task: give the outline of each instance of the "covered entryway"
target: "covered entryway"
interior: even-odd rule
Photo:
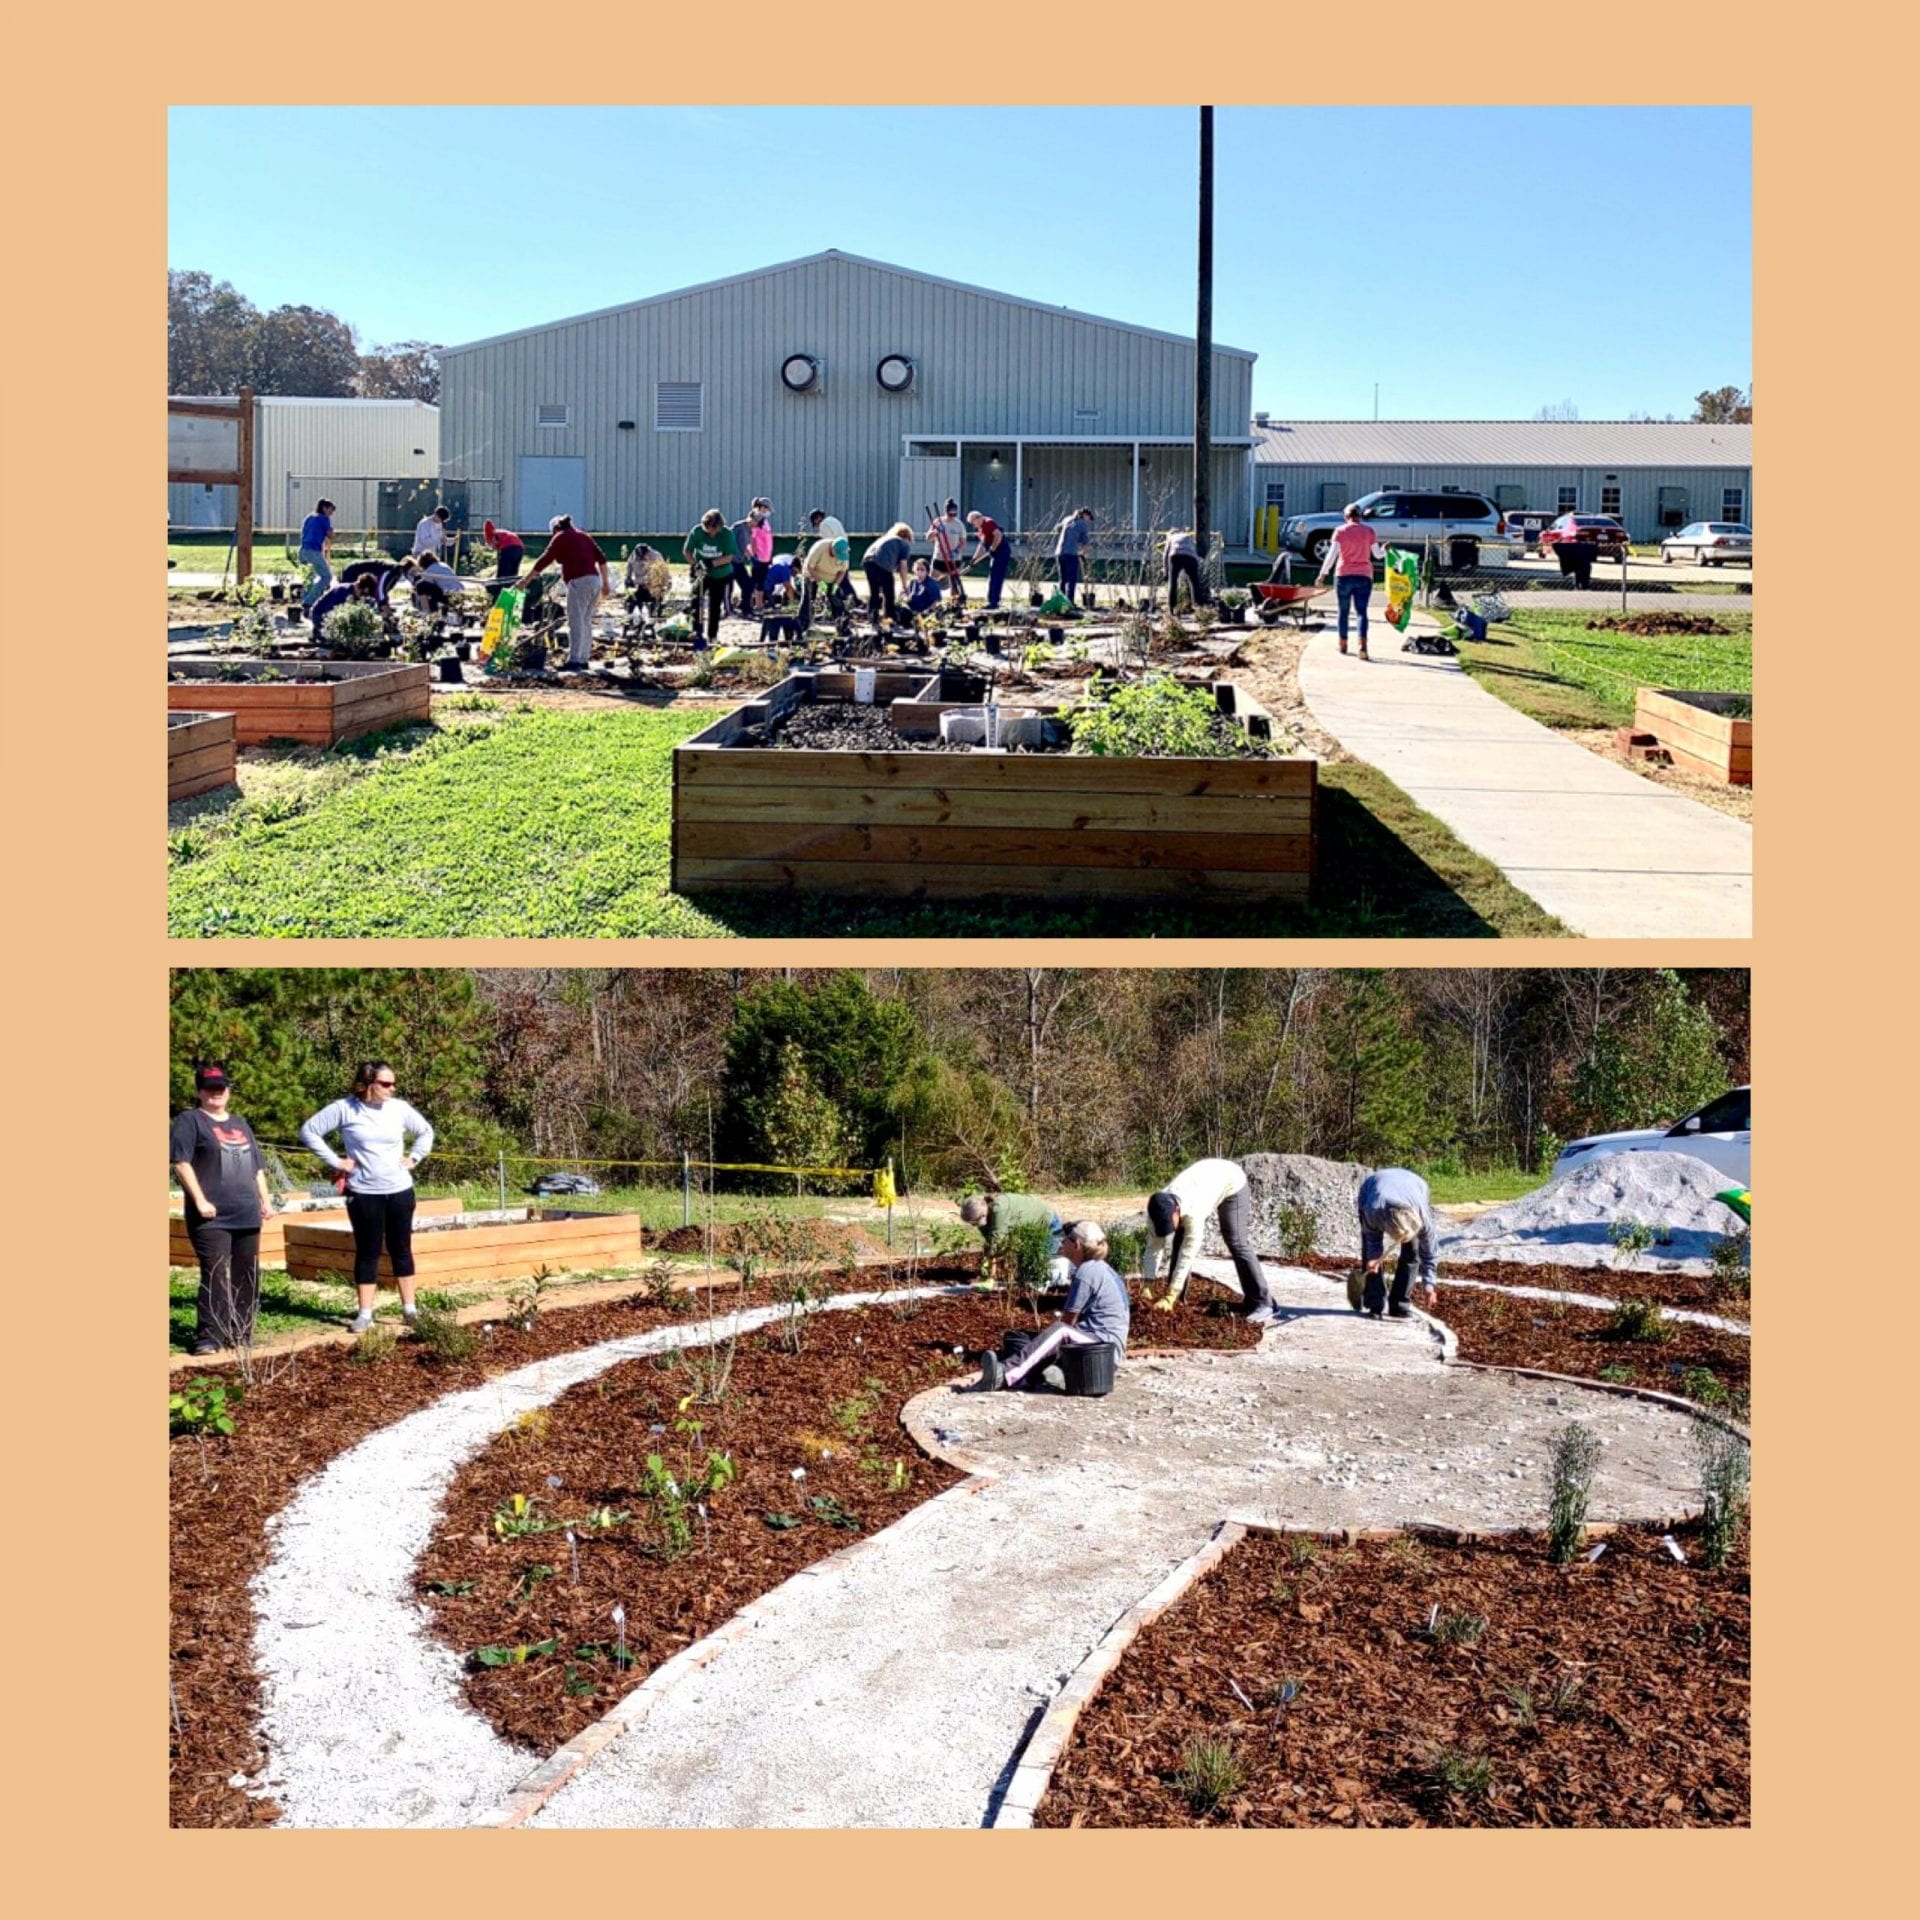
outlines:
[[[569,514],[582,529],[586,527],[586,459],[582,456],[544,456],[520,455],[517,462],[516,491],[519,526],[536,538],[555,516]]]

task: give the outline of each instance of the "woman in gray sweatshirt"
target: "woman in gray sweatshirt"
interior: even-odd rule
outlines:
[[[313,1115],[300,1128],[302,1143],[344,1178],[346,1205],[354,1236],[358,1311],[352,1327],[357,1334],[372,1326],[380,1257],[383,1246],[400,1292],[404,1316],[410,1323],[416,1314],[411,1231],[415,1200],[413,1172],[433,1148],[434,1132],[428,1121],[395,1092],[396,1077],[390,1064],[369,1060],[358,1066],[350,1095]],[[345,1154],[337,1154],[328,1144],[327,1135],[339,1134]]]

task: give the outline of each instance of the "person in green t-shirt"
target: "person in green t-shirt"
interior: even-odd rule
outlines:
[[[705,644],[703,633],[717,641],[725,595],[738,553],[735,537],[719,508],[708,509],[683,545],[683,556],[695,573],[697,584],[693,614],[694,642],[697,649]],[[703,624],[702,607],[708,616]]]
[[[1031,1195],[998,1192],[972,1195],[960,1203],[959,1216],[963,1222],[980,1230],[986,1251],[993,1251],[1011,1230],[1025,1223],[1043,1224],[1048,1231],[1050,1260],[1049,1284],[1064,1285],[1072,1275],[1069,1265],[1059,1257],[1064,1225],[1050,1204]],[[992,1283],[984,1280],[980,1284],[986,1287]]]

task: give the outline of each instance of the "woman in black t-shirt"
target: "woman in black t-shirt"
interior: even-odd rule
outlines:
[[[263,1219],[274,1211],[263,1160],[248,1122],[229,1111],[230,1085],[223,1065],[201,1062],[195,1073],[196,1107],[176,1116],[170,1129],[170,1159],[185,1196],[185,1219],[200,1269],[194,1354],[204,1355],[251,1342],[258,1302],[260,1233]]]

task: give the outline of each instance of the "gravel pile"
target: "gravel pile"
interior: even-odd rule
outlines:
[[[1356,1204],[1359,1185],[1371,1169],[1360,1164],[1336,1162],[1309,1155],[1258,1153],[1241,1158],[1248,1177],[1252,1235],[1256,1252],[1272,1259],[1282,1255],[1284,1238],[1279,1219],[1284,1208],[1304,1208],[1316,1221],[1314,1252],[1331,1258],[1358,1258],[1359,1240]],[[1219,1257],[1227,1252],[1215,1222],[1209,1222],[1203,1248],[1205,1255]]]
[[[1692,1155],[1665,1152],[1622,1152],[1593,1161],[1518,1199],[1459,1226],[1440,1226],[1440,1258],[1548,1263],[1569,1266],[1620,1266],[1646,1271],[1704,1271],[1718,1242],[1742,1227],[1736,1215],[1714,1195],[1735,1183]],[[1659,1236],[1650,1247],[1628,1259],[1613,1238],[1615,1226],[1631,1223],[1656,1229]]]

